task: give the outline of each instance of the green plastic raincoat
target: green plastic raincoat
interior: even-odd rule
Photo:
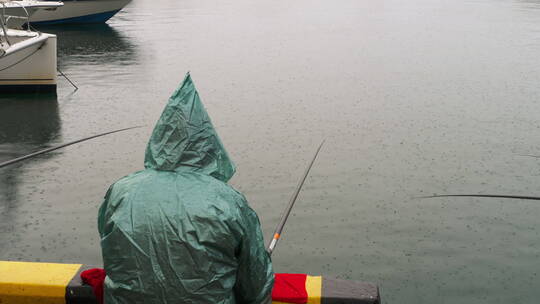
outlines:
[[[270,294],[273,284],[273,272],[270,258],[264,247],[262,233],[257,215],[248,205],[245,198],[226,183],[236,171],[234,165],[228,156],[200,100],[197,92],[188,74],[179,88],[174,92],[154,129],[145,154],[145,170],[126,176],[111,186],[99,211],[98,222],[104,265],[107,275],[104,288],[105,304],[124,303],[156,303],[210,303],[260,303]]]

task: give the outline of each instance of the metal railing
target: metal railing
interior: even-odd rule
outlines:
[[[27,29],[30,31],[31,26],[30,25],[29,15],[28,11],[24,5],[16,1],[4,0],[0,0],[0,4],[2,8],[0,15],[0,24],[7,44],[10,46],[12,45],[9,39],[7,31],[9,19],[24,19],[27,21],[23,23],[27,25]],[[24,12],[26,16],[20,16],[6,15],[6,3],[9,3],[7,2],[20,6]],[[4,52],[0,54],[1,57],[5,52]]]

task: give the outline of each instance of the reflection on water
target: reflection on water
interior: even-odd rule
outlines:
[[[133,62],[135,54],[135,47],[116,30],[107,24],[90,24],[88,25],[52,26],[38,26],[40,31],[56,34],[58,37],[58,55],[60,68],[69,67],[74,64],[83,64],[90,65],[94,64],[105,65],[116,65],[129,64]]]
[[[4,161],[30,153],[40,149],[46,148],[51,141],[58,141],[60,136],[61,125],[57,100],[57,96],[42,96],[32,95],[34,96],[0,97],[0,161]]]
[[[531,5],[526,7],[528,8],[540,8],[540,0],[517,0],[520,2],[524,4],[529,4]]]
[[[61,121],[56,96],[44,96],[30,95],[28,96],[20,96],[0,97],[0,162],[21,156],[49,147],[51,143],[61,141]],[[21,181],[21,176],[25,170],[25,166],[33,161],[53,158],[56,154],[50,153],[36,158],[6,167],[0,169],[0,243],[5,245],[2,236],[10,232],[11,219],[17,211],[21,198],[18,194]],[[4,249],[8,246],[0,246],[0,253]]]

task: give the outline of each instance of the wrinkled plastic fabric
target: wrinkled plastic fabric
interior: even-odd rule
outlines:
[[[145,154],[145,169],[123,178],[111,186],[99,211],[98,222],[104,265],[107,275],[104,286],[105,304],[126,303],[224,303],[261,303],[270,294],[273,284],[273,273],[270,258],[264,247],[263,237],[257,215],[248,205],[245,198],[226,183],[234,173],[235,169],[209,119],[188,73],[180,87],[174,92],[154,129]]]
[[[174,92],[155,127],[147,147],[145,157],[145,167],[151,169],[182,172],[197,172],[212,176],[224,182],[228,181],[235,172],[235,168],[212,125],[207,113],[202,104],[189,74],[188,74],[180,87]]]

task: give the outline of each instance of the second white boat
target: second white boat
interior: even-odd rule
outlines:
[[[64,0],[64,6],[55,10],[40,10],[31,16],[30,21],[34,24],[53,24],[76,23],[102,23],[108,20],[129,3],[132,1],[130,0]]]

